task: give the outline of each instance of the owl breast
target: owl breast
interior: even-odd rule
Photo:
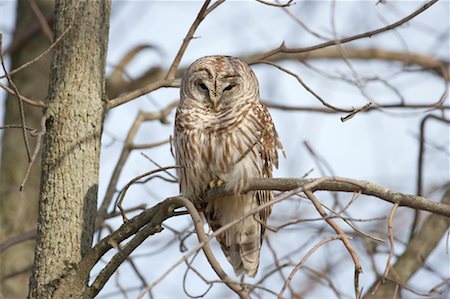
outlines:
[[[249,178],[262,176],[263,163],[260,153],[260,146],[258,142],[262,129],[252,121],[249,113],[234,125],[226,124],[226,120],[222,121],[225,126],[221,126],[216,122],[199,121],[198,118],[195,126],[183,126],[183,122],[176,122],[179,124],[175,131],[176,161],[181,167],[178,172],[180,181],[180,190],[183,195],[193,200],[198,199],[193,197],[203,194],[208,190],[210,181],[222,180],[225,184],[226,188],[238,194],[248,183]],[[180,116],[184,111],[177,111],[177,119],[186,118]]]

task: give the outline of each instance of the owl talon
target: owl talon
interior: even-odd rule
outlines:
[[[223,181],[219,179],[220,180],[215,181],[217,180],[211,180],[209,183],[209,185],[210,189],[219,188],[225,183]]]
[[[211,180],[209,184],[210,189],[214,189],[216,186],[216,181],[215,180]]]

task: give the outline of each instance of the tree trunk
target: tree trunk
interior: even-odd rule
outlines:
[[[60,36],[69,26],[73,26],[55,50],[52,58],[50,83],[46,114],[46,130],[42,160],[42,176],[39,206],[38,230],[33,271],[30,287],[30,297],[52,298],[55,286],[68,270],[81,260],[83,254],[91,247],[96,211],[99,165],[100,141],[105,110],[105,65],[108,37],[110,4],[109,0],[95,1],[57,0],[56,4],[55,25],[55,37]]]
[[[22,192],[19,191],[19,187],[24,177],[28,164],[28,160],[22,134],[19,129],[8,129],[3,131],[0,171],[0,243],[12,237],[36,228],[37,210],[39,194],[40,174],[40,158],[36,160]],[[50,39],[43,34],[28,1],[17,1],[17,14],[13,42],[10,48],[12,70],[33,59],[46,50],[50,45]],[[27,294],[30,271],[34,255],[34,238],[33,241],[21,243],[2,253],[0,257],[0,278],[1,282],[0,289],[5,298],[24,298]],[[50,63],[50,57],[46,56],[11,77],[22,95],[35,100],[43,100],[47,94]],[[21,124],[18,101],[15,96],[9,95],[5,102],[4,124]],[[39,128],[43,110],[25,105],[25,118],[28,127]],[[54,0],[36,0],[37,5],[46,18],[50,19],[53,14]],[[31,150],[33,150],[36,139],[28,134]]]

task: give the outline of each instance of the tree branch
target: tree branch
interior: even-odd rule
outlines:
[[[264,53],[257,57],[256,60],[266,60],[270,57],[276,54],[281,53],[297,53],[308,52],[319,49],[346,43],[356,40],[364,38],[369,37],[391,30],[404,24],[426,10],[439,0],[432,0],[425,4],[414,12],[398,21],[386,26],[382,27],[378,29],[359,34],[344,38],[330,41],[322,43],[317,45],[301,48],[289,48],[285,46],[284,42],[277,48]]]
[[[401,206],[406,206],[413,209],[422,210],[445,216],[450,217],[450,205],[433,201],[420,196],[405,194],[393,191],[382,186],[366,181],[335,177],[325,177],[323,181],[317,184],[311,191],[329,191],[352,192],[360,192],[363,194],[373,196],[394,204],[397,203]],[[256,190],[272,190],[285,191],[304,186],[310,183],[318,181],[320,179],[307,179],[285,178],[273,178],[269,179],[252,179],[248,188],[243,191]]]
[[[405,250],[392,267],[385,283],[382,283],[384,276],[380,276],[363,298],[365,299],[386,298],[393,298],[399,285],[403,287],[407,285],[408,280],[423,266],[424,262],[436,246],[447,231],[450,224],[450,219],[433,214],[425,220],[421,229],[411,240]],[[450,187],[449,185],[444,195],[441,204],[450,206]],[[379,284],[380,286],[374,294],[375,289]]]
[[[133,250],[149,236],[162,230],[161,224],[167,219],[174,215],[174,210],[185,205],[179,196],[166,199],[153,207],[142,212],[125,223],[117,230],[103,239],[90,249],[80,263],[72,269],[66,277],[62,279],[57,289],[68,290],[67,285],[85,281],[89,276],[91,270],[105,253],[136,233],[136,235],[108,265],[101,273],[96,279],[91,287],[84,286],[81,292],[91,295],[97,294],[113,272],[113,268],[117,268]],[[244,192],[252,190],[271,190],[288,191],[278,196],[272,201],[257,208],[249,214],[256,213],[262,209],[286,199],[294,194],[308,190],[312,192],[320,190],[350,192],[356,192],[377,197],[386,201],[402,206],[429,211],[438,215],[450,216],[450,205],[443,203],[437,203],[422,197],[398,193],[378,185],[369,182],[335,177],[326,177],[318,179],[294,179],[290,178],[280,179],[251,179],[248,187]],[[224,226],[204,240],[174,265],[177,265],[197,251],[205,246],[207,242],[230,227],[248,216],[247,214]],[[221,189],[211,190],[205,195],[204,200],[211,200],[228,193]],[[159,280],[153,283],[150,288],[156,284]]]

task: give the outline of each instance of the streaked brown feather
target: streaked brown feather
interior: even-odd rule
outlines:
[[[246,187],[250,178],[257,177],[272,177],[272,165],[278,166],[278,150],[281,146],[270,115],[266,107],[260,103],[256,77],[248,66],[234,58],[222,56],[210,56],[198,60],[189,68],[182,81],[181,102],[176,112],[174,142],[177,164],[183,167],[179,169],[180,192],[194,202],[208,190],[209,181],[221,179],[226,182],[226,187],[233,191],[233,195],[210,201],[204,206],[205,216],[212,230],[216,230],[251,210],[270,201],[273,196],[271,191],[253,191],[240,195],[240,191]],[[259,252],[264,237],[265,225],[271,212],[271,207],[267,207],[254,215],[247,218],[217,237],[223,251],[230,261],[237,274],[244,272],[252,276],[256,274],[259,263]],[[196,92],[193,80],[204,71],[214,80],[214,88],[221,84],[218,79],[237,76],[241,77],[242,92],[237,99],[218,111],[214,111],[207,103],[196,98]]]

